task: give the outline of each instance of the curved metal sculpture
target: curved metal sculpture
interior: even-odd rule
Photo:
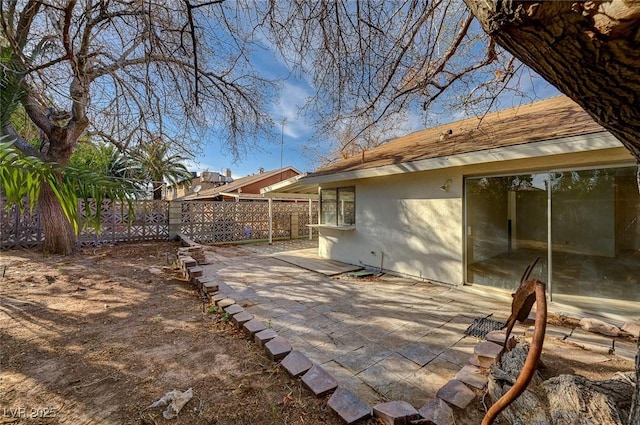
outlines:
[[[499,399],[492,405],[483,418],[482,425],[491,425],[499,413],[505,409],[525,391],[535,372],[541,355],[546,327],[547,311],[545,288],[546,284],[536,279],[529,279],[531,272],[539,259],[538,257],[532,265],[528,266],[523,275],[518,289],[513,295],[512,312],[507,322],[507,328],[504,346],[501,356],[507,348],[509,337],[516,320],[523,321],[528,318],[533,304],[537,303],[534,333],[529,351],[523,367],[513,386]]]

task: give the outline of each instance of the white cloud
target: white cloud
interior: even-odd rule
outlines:
[[[405,111],[403,111],[403,119],[400,123],[398,127],[397,136],[398,137],[417,131],[421,130],[425,128],[424,117],[417,111],[412,109],[408,109]]]
[[[305,116],[300,113],[300,109],[304,106],[309,96],[312,95],[311,91],[305,87],[303,82],[296,83],[289,81],[285,81],[284,83],[277,102],[273,104],[272,111],[272,115],[274,122],[281,126],[284,119],[284,124],[283,131],[284,135],[290,138],[297,139],[304,137],[312,131],[312,127],[306,122]]]

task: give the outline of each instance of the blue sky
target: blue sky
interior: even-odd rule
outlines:
[[[283,166],[292,166],[302,172],[311,172],[319,166],[314,160],[304,156],[304,146],[311,144],[318,146],[322,141],[313,139],[314,130],[312,118],[306,117],[299,112],[308,97],[313,95],[314,90],[309,82],[292,74],[288,67],[278,58],[274,52],[266,48],[255,51],[252,56],[252,63],[262,75],[269,78],[279,78],[283,80],[279,97],[273,99],[268,110],[275,124],[273,128],[274,139],[263,141],[258,149],[250,149],[236,161],[220,142],[215,140],[208,140],[203,148],[204,156],[196,158],[188,167],[190,171],[217,171],[223,174],[227,168],[231,169],[233,178],[238,178],[257,173],[261,167],[266,171],[277,169]],[[533,98],[542,99],[557,95],[559,92],[539,77],[531,79],[525,78],[519,81],[521,91]],[[408,133],[425,128],[423,117],[416,111],[408,111],[402,134]],[[508,95],[497,101],[498,110],[529,102],[532,100],[513,99]],[[465,118],[462,113],[444,117],[438,117],[435,121],[450,122]]]
[[[309,83],[292,75],[288,67],[271,51],[266,48],[256,51],[252,56],[253,64],[262,75],[268,78],[283,79],[280,96],[272,101],[269,107],[269,113],[275,124],[273,128],[274,140],[266,140],[262,142],[258,150],[250,150],[235,162],[232,154],[226,151],[219,141],[209,140],[203,148],[205,156],[198,159],[188,166],[191,171],[212,171],[223,172],[229,167],[232,171],[232,177],[237,178],[257,173],[261,166],[266,171],[280,168],[282,160],[282,166],[292,166],[303,172],[313,171],[317,166],[313,161],[303,156],[303,145],[309,143],[313,134],[313,126],[306,117],[299,114],[299,110],[305,103],[307,97],[313,95],[313,89]]]

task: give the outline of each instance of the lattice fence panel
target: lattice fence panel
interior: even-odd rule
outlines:
[[[269,208],[267,200],[253,201],[228,202],[222,201],[186,201],[181,203],[181,220],[180,231],[195,241],[202,243],[219,243],[258,240],[266,240],[269,236]],[[298,237],[308,235],[309,229],[306,225],[308,221],[308,203],[300,202],[272,201],[273,225],[273,239]],[[299,226],[297,234],[291,235],[293,214],[298,215]],[[317,218],[317,206],[314,202],[314,209]]]
[[[125,241],[166,240],[169,234],[168,221],[168,203],[164,201],[134,201],[133,206],[133,214],[129,214],[129,207],[118,202],[105,201],[99,206],[92,199],[86,204],[81,200],[79,206],[80,224],[82,229],[78,239],[79,245],[92,245]],[[31,213],[26,209],[22,214],[16,206],[6,210],[4,199],[0,198],[0,247],[4,248],[23,247],[33,247],[42,243],[44,239],[44,234],[41,224],[40,215],[37,210]],[[89,210],[94,214],[100,208],[102,226],[99,233],[84,224]]]
[[[83,229],[79,238],[80,244],[114,243],[128,241],[167,240],[169,232],[168,224],[168,203],[164,201],[155,201],[151,200],[135,201],[131,210],[127,203],[105,200],[100,207],[102,226],[99,234],[92,229],[87,227]],[[87,205],[81,203],[80,208],[82,220],[86,218],[86,212],[89,208],[94,214],[98,207],[94,201],[90,201]]]
[[[308,236],[310,231],[314,233],[312,234],[317,234],[317,230],[307,225],[318,223],[318,202],[312,202],[311,207],[311,220],[309,217],[309,206],[308,202],[299,202],[295,204],[294,210],[298,216],[298,237]]]
[[[269,239],[269,212],[267,199],[262,201],[222,202],[192,201],[180,203],[180,231],[194,240],[203,243],[218,243]],[[98,206],[95,201],[89,201],[85,206],[81,200],[80,209],[81,224],[86,218],[88,209],[94,214],[99,207],[103,226],[100,233],[88,227],[83,229],[78,239],[81,245],[92,245],[125,241],[166,240],[169,235],[169,212],[168,203],[164,201],[135,201],[132,213],[126,204],[107,201]],[[0,248],[19,247],[33,247],[42,243],[44,236],[38,212],[31,214],[27,210],[21,214],[17,208],[4,209],[4,199],[0,200]],[[273,201],[273,239],[305,237],[309,235],[309,204],[305,201]],[[312,224],[317,222],[317,202],[312,202]],[[291,218],[297,215],[297,233],[292,235],[292,228],[296,230]]]
[[[284,238],[291,238],[291,217],[293,208],[295,203],[273,201],[272,207],[273,221],[273,239]]]
[[[18,247],[29,248],[39,245],[43,239],[42,227],[40,217],[37,211],[30,213],[27,201],[23,202],[23,210],[22,214],[17,206],[7,207],[5,198],[0,195],[0,248],[14,248]]]

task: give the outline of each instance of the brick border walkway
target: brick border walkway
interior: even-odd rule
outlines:
[[[504,321],[510,310],[509,303],[448,287],[426,284],[391,276],[367,280],[346,277],[329,278],[259,254],[260,247],[234,247],[214,248],[203,261],[202,248],[183,248],[179,260],[184,273],[203,295],[207,293],[224,314],[289,374],[301,378],[306,387],[317,396],[332,394],[327,405],[347,423],[351,424],[373,415],[388,424],[423,418],[437,424],[453,424],[453,406],[464,410],[486,385],[489,366],[494,362],[505,336],[498,331],[487,337],[494,342],[485,342],[462,334],[475,318],[493,314],[493,318]],[[571,329],[551,328],[548,337],[566,339],[572,336]],[[514,330],[515,335],[530,336],[533,330],[521,325]],[[635,355],[635,344],[623,345],[621,354]],[[267,246],[267,255],[282,251],[283,247]],[[586,340],[593,345],[598,336],[590,333]],[[599,340],[601,350],[610,344],[609,339]],[[195,253],[200,259],[199,263],[188,255]],[[296,249],[291,243],[284,248]]]

